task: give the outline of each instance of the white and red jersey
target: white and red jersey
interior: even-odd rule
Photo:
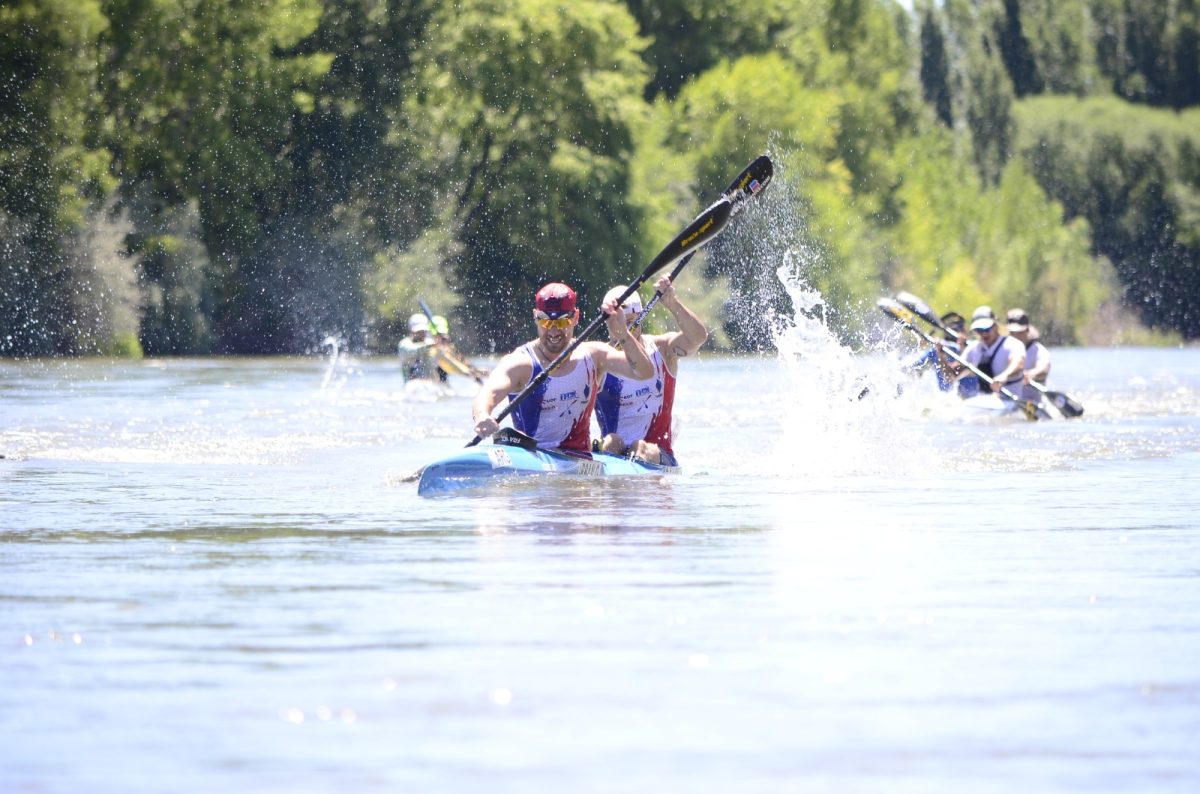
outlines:
[[[524,400],[511,413],[513,425],[518,430],[534,438],[540,447],[590,452],[590,422],[596,397],[596,378],[595,365],[588,355],[571,358],[575,364],[574,369],[566,375],[548,377]],[[533,342],[522,347],[529,356],[533,365],[530,382],[542,372],[544,368],[533,349]],[[510,401],[517,395],[509,395]]]
[[[668,370],[665,359],[655,343],[643,337],[642,342],[654,368],[654,374],[647,379],[637,380],[606,374],[596,399],[596,413],[602,435],[616,433],[628,447],[640,439],[655,444],[662,450],[673,455],[672,442],[672,411],[676,379]]]

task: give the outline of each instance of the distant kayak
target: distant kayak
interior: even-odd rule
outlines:
[[[454,455],[428,465],[421,474],[417,494],[427,496],[451,493],[462,489],[475,488],[495,482],[528,477],[569,477],[584,478],[678,474],[678,467],[656,465],[624,457],[600,453],[573,454],[536,448],[531,449],[504,443],[491,443],[467,448]]]
[[[924,408],[923,414],[944,419],[971,420],[1007,419],[1027,421],[1026,403],[1018,402],[994,393],[983,393],[964,399],[953,398],[949,395],[945,395],[934,404]],[[1036,406],[1037,418],[1043,420],[1056,419],[1055,415],[1047,411],[1041,406]]]

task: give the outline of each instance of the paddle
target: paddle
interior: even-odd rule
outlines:
[[[644,270],[622,293],[616,301],[619,306],[644,283],[672,262],[697,250],[718,234],[728,222],[732,214],[732,201],[723,195],[719,200],[704,211],[658,254]],[[497,422],[502,421],[530,394],[534,391],[550,376],[551,372],[567,359],[581,343],[594,333],[608,316],[602,311],[561,353],[530,381],[524,389],[511,399],[505,407],[495,418]],[[476,445],[483,439],[477,435],[465,446],[470,447]]]
[[[455,368],[459,374],[465,375],[474,379],[477,383],[482,384],[487,374],[487,370],[482,370],[461,359],[453,349],[447,337],[447,344],[440,346],[439,355]],[[437,332],[432,311],[423,299],[418,298],[419,307],[428,319],[432,333],[436,338]]]
[[[731,218],[743,209],[747,199],[756,195],[768,186],[773,177],[773,163],[766,154],[759,156],[738,175],[722,193],[722,197],[728,199],[732,203]],[[637,329],[662,297],[662,293],[657,290],[630,327],[630,331]],[[695,249],[681,259],[668,275],[672,282],[695,255]]]
[[[895,296],[897,302],[909,309],[928,323],[948,334],[953,334],[927,304],[919,298],[909,292],[900,292]],[[1036,381],[1031,381],[1030,385],[1045,395],[1064,417],[1071,418],[1081,416],[1084,411],[1083,405],[1064,393],[1049,390],[1042,384]]]
[[[916,315],[897,301],[882,297],[876,302],[880,309],[902,325],[932,345],[937,345],[937,341],[915,326]],[[1034,402],[1024,400],[1003,385],[1000,389],[1000,394],[1020,406],[1026,418],[1032,421],[1040,418],[1048,420],[1054,418]],[[943,352],[951,358],[968,369],[984,382],[991,385],[994,380],[950,349],[943,348]]]

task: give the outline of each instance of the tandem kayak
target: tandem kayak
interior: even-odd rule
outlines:
[[[428,465],[421,474],[418,486],[418,495],[432,496],[480,486],[497,481],[534,476],[565,476],[581,478],[657,475],[679,473],[679,467],[652,464],[626,457],[601,453],[579,454],[515,445],[500,439],[498,443],[469,447],[454,455]]]

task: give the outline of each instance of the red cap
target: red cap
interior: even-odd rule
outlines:
[[[556,282],[545,284],[536,295],[535,308],[551,318],[561,317],[574,312],[576,308],[576,294],[571,288],[564,284]]]

